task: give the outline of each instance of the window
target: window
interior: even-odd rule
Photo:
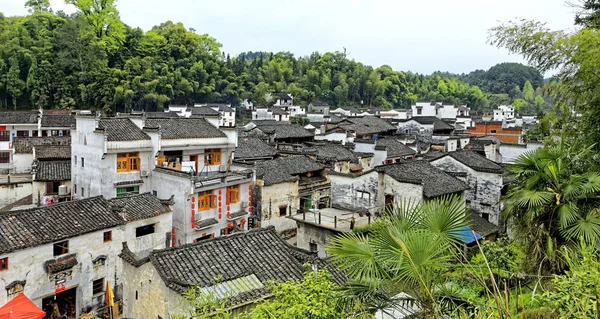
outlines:
[[[310,252],[316,252],[318,251],[318,247],[316,243],[312,242],[309,243],[309,248]]]
[[[140,163],[139,152],[133,152],[129,153],[117,153],[117,172],[123,172],[140,171]]]
[[[236,185],[235,186],[231,186],[227,188],[227,202],[230,203],[235,203],[239,202],[240,185]]]
[[[489,133],[494,133],[498,132],[494,129],[489,131],[491,132]]]
[[[60,242],[54,243],[53,248],[53,254],[54,256],[58,256],[63,255],[69,253],[69,245],[68,241],[64,241]]]
[[[286,205],[282,206],[280,206],[279,209],[279,216],[282,217],[286,216],[287,214],[287,210],[288,206]]]
[[[153,196],[157,196],[157,191],[153,190],[152,192]]]
[[[417,108],[417,115],[421,115],[422,113],[422,109],[421,108]]]
[[[74,184],[73,190],[74,194],[77,194],[77,184]]]
[[[19,137],[29,137],[29,131],[18,130],[16,133],[16,136]]]
[[[59,182],[46,182],[46,193],[44,194],[58,194],[59,186],[62,184]]]
[[[10,131],[6,131],[4,130],[5,131],[0,131],[0,141],[10,141]]]
[[[205,166],[212,165],[217,165],[221,164],[221,149],[206,149],[205,152],[204,164]]]
[[[37,130],[33,130],[32,133],[32,137],[38,137],[38,131]]]
[[[153,224],[151,225],[142,226],[137,228],[136,229],[136,237],[141,237],[146,235],[153,234],[155,231],[155,225]]]
[[[74,164],[77,165],[77,156],[74,156]]]
[[[81,197],[82,197],[86,196],[84,194],[84,189],[85,191],[84,187],[81,187]]]
[[[103,233],[103,242],[108,242],[112,241],[112,231],[107,231]]]
[[[103,292],[104,292],[104,278],[102,278],[93,281],[93,285],[92,290],[93,288],[93,295],[99,294]]]
[[[0,271],[8,270],[8,257],[6,257],[1,259],[0,260]]]
[[[481,216],[482,218],[488,221],[489,221],[489,219],[490,215],[487,213],[482,213]]]
[[[51,136],[58,136],[58,130],[51,130]]]
[[[10,161],[10,152],[0,152],[0,163],[9,163]]]
[[[212,234],[208,234],[208,235],[203,236],[196,239],[195,242],[201,242],[199,241],[207,240],[212,238]]]
[[[84,159],[82,156],[81,161],[81,167],[84,167]]]
[[[139,186],[130,186],[128,187],[123,187],[117,188],[117,195],[116,193],[117,198],[121,198],[126,196],[128,195],[139,194]]]
[[[212,208],[216,208],[217,206],[217,196],[213,195],[212,191],[207,191],[203,192],[198,193],[198,211],[203,211],[208,210]]]

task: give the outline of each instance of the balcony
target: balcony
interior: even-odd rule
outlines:
[[[301,195],[306,194],[310,194],[315,191],[327,189],[331,187],[330,181],[326,177],[320,176],[313,176],[311,177],[301,177],[299,181],[299,194]]]

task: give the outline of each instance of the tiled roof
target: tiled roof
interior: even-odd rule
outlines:
[[[364,117],[348,118],[346,119],[338,125],[345,130],[355,131],[357,135],[375,134],[384,133],[397,130],[397,128],[385,120],[377,117],[369,116]]]
[[[223,282],[229,282],[236,279],[254,275],[264,284],[270,281],[282,282],[291,279],[301,280],[305,270],[303,266],[306,262],[318,261],[316,255],[288,244],[278,235],[273,227],[267,227],[233,234],[175,248],[170,248],[153,252],[150,256],[150,260],[167,287],[181,293],[194,286],[210,287]],[[244,298],[250,300],[263,296],[267,291],[255,291]]]
[[[147,119],[145,123],[146,127],[151,128],[160,128],[161,136],[162,139],[177,139],[200,138],[222,137],[226,137],[225,133],[209,123],[206,119],[193,117],[191,118],[181,118],[159,119]]]
[[[128,118],[101,118],[98,123],[98,128],[106,132],[108,141],[125,141],[146,140],[150,140],[150,137]]]
[[[275,134],[275,139],[298,138],[313,137],[315,133],[312,133],[300,125],[296,124],[287,124],[283,125],[279,124],[273,125],[257,125],[256,129],[258,129],[263,132],[267,134]]]
[[[273,93],[272,95],[280,99],[287,100],[285,99],[289,100],[292,100],[292,97],[287,93]]]
[[[60,161],[40,161],[36,162],[35,175],[35,181],[58,181],[71,180],[71,160],[64,160]]]
[[[500,165],[473,151],[465,150],[460,150],[446,154],[463,164],[477,171],[502,174],[506,172]]]
[[[414,150],[407,146],[403,143],[391,137],[384,138],[380,138],[376,141],[376,145],[375,149],[378,150],[382,148],[387,151],[387,157],[393,157],[413,155],[417,153]]]
[[[34,111],[12,111],[10,112],[0,112],[0,124],[38,124],[38,112]]]
[[[169,111],[171,112],[145,112],[144,115],[147,118],[177,118],[180,116],[176,113],[178,112]]]
[[[234,112],[236,111],[232,108],[225,104],[218,104],[218,110],[221,112]]]
[[[190,108],[191,112],[192,115],[203,116],[219,116],[220,114],[219,112],[210,107],[206,106],[201,106],[203,107],[196,107]]]
[[[428,198],[454,193],[466,190],[469,187],[463,182],[435,167],[426,161],[411,161],[405,163],[377,166],[376,170],[384,173],[400,182],[419,184],[423,186],[423,195]]]
[[[324,145],[314,145],[313,147],[316,151],[317,159],[325,161],[351,161],[355,159],[356,155],[352,151],[345,147],[340,144],[331,143],[327,143]]]
[[[254,137],[238,137],[238,145],[235,151],[235,159],[240,160],[260,158],[269,157],[273,157],[277,155],[277,151],[271,146],[262,140],[258,138]]]
[[[40,160],[65,159],[71,159],[71,145],[41,145],[39,146],[34,146],[35,152],[35,159]]]
[[[45,128],[54,127],[63,127],[70,128],[71,126],[76,124],[76,120],[74,115],[68,114],[70,115],[43,115],[41,121],[41,126]]]
[[[84,234],[109,228],[124,224],[125,220],[116,212],[112,210],[108,201],[100,196],[78,200],[60,203],[52,205],[22,210],[0,213],[0,254],[50,243],[60,240],[71,238]]]
[[[343,118],[335,114],[330,114],[329,117],[330,121],[329,119],[328,123],[335,124],[340,123],[343,119]]]
[[[289,113],[283,109],[278,107],[273,107],[272,112],[272,114],[277,115],[289,115]]]
[[[125,214],[127,221],[132,221],[150,218],[171,212],[170,206],[166,204],[155,196],[150,193],[142,193],[144,194],[132,195],[121,198],[110,199],[111,206],[112,204],[115,209],[118,209]]]
[[[466,219],[469,226],[476,233],[484,237],[494,233],[498,232],[498,227],[481,217],[475,212],[469,211],[467,214]]]
[[[453,126],[441,120],[434,116],[417,116],[419,117],[414,117],[408,120],[413,120],[421,124],[425,125],[429,125],[433,124],[434,125],[433,130],[436,131],[453,130],[454,128]]]
[[[207,227],[218,224],[218,220],[215,218],[207,218],[209,219],[205,219],[198,221],[195,222],[194,227],[195,229],[200,230]]]
[[[279,183],[298,180],[298,175],[300,174],[322,170],[324,166],[316,162],[305,156],[291,156],[289,157],[283,157],[272,160],[259,163],[256,166],[256,177],[264,181],[265,186],[267,186]]]
[[[14,149],[16,154],[33,154],[33,146],[46,145],[71,145],[71,136],[65,136],[61,137],[57,136],[50,136],[48,137],[16,137],[13,142]]]
[[[329,104],[325,102],[314,101],[309,104],[316,107],[328,107],[329,105]]]

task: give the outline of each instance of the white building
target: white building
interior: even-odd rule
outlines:
[[[379,115],[381,119],[382,118],[387,119],[391,119],[406,120],[412,117],[412,110],[410,109],[394,109],[392,110],[382,110]]]
[[[428,116],[432,116],[437,117],[436,109],[438,104],[441,104],[441,102],[416,102],[416,104],[411,106],[412,115],[413,117]]]
[[[273,93],[271,94],[267,94],[266,96],[266,100],[270,102],[274,101],[275,100],[274,106],[278,106],[283,107],[292,106],[293,104],[293,97],[291,94],[287,93]]]
[[[220,114],[219,127],[225,126],[226,127],[235,127],[235,109],[231,108],[231,104],[213,103],[204,104],[194,104],[194,108],[199,107],[210,108]],[[193,113],[193,108],[192,111]]]
[[[515,118],[515,109],[513,106],[503,105],[499,105],[498,108],[493,111],[493,121],[497,121],[512,120]]]
[[[171,230],[170,201],[162,201],[148,193],[120,199],[108,200],[101,197],[95,197],[37,208],[7,212],[0,215],[0,224],[12,226],[0,234],[0,291],[7,292],[0,294],[0,307],[20,293],[25,293],[38,307],[43,308],[50,301],[57,301],[61,313],[76,319],[83,314],[92,312],[104,307],[104,296],[107,283],[114,289],[116,301],[121,300],[123,280],[129,280],[122,276],[123,262],[118,256],[124,243],[141,256],[147,256],[151,250],[165,248]]]

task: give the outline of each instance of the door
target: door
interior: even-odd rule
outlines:
[[[194,173],[197,177],[198,173],[198,155],[190,155],[190,161],[193,161],[194,163]]]

